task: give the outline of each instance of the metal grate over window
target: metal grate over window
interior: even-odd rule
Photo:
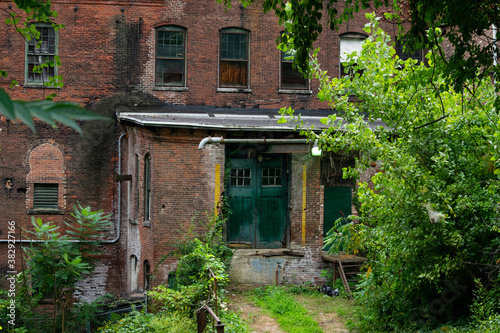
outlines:
[[[231,169],[231,173],[230,177],[231,181],[231,186],[250,186],[251,173],[251,169],[247,169],[233,168],[235,169]]]
[[[263,186],[281,186],[282,184],[282,169],[280,168],[263,168],[262,171],[262,180]]]
[[[34,200],[33,209],[58,209],[58,184],[34,184]]]

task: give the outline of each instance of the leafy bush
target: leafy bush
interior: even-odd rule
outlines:
[[[148,292],[148,296],[150,296],[152,300],[149,311],[153,313],[158,313],[162,311],[184,313],[193,314],[198,307],[198,305],[203,298],[204,290],[202,285],[198,284],[194,284],[189,286],[180,286],[178,290],[170,289],[161,285],[157,287],[152,291]]]
[[[158,314],[142,313],[135,311],[128,314],[124,317],[115,322],[109,323],[98,329],[98,333],[141,333],[145,332],[174,333],[185,333],[196,332],[196,326],[193,319],[185,314],[176,312]]]
[[[467,90],[453,91],[440,49],[431,50],[426,57],[427,65],[410,59],[403,61],[396,56],[389,37],[378,25],[378,20],[372,13],[365,31],[372,34],[364,43],[361,51],[347,57],[346,65],[352,69],[352,75],[329,79],[327,73],[320,70],[316,59],[311,62],[320,81],[319,99],[329,102],[336,112],[321,121],[329,128],[320,133],[309,131],[308,137],[326,151],[359,152],[355,168],[349,168],[343,173],[354,178],[367,169],[374,174],[370,183],[360,182],[357,193],[359,201],[359,219],[339,228],[340,236],[335,232],[328,234],[337,240],[331,243],[338,248],[342,246],[352,251],[360,249],[366,252],[368,272],[355,297],[365,309],[362,316],[367,329],[377,327],[382,331],[415,331],[429,330],[460,320],[464,323],[470,314],[469,307],[474,301],[475,278],[479,278],[488,289],[488,294],[499,296],[498,272],[500,196],[500,126],[500,115],[495,105],[496,94],[490,77],[479,77],[467,83]],[[494,297],[484,297],[472,310],[482,322],[493,315],[491,301]],[[430,29],[429,38],[443,41],[439,29]],[[375,121],[382,121],[385,126],[373,126]]]

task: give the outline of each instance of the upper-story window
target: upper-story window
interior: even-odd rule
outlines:
[[[309,90],[309,80],[302,74],[298,71],[293,68],[293,60],[290,53],[286,52],[280,51],[281,56],[280,79],[280,88],[284,90]]]
[[[156,86],[171,86],[184,87],[186,84],[186,29],[178,26],[164,26],[156,29]]]
[[[221,29],[220,36],[220,53],[219,76],[219,87],[224,88],[249,88],[249,33],[247,30],[235,28]]]
[[[401,60],[406,61],[406,60],[411,58],[418,61],[419,62],[423,61],[423,54],[422,50],[416,50],[412,53],[406,52],[404,49],[402,41],[398,40],[396,42],[396,53]]]
[[[357,52],[358,56],[362,49],[362,45],[367,36],[362,34],[356,33],[347,33],[340,36],[340,75],[344,76],[348,70],[348,74],[352,75],[352,71],[347,69],[345,65],[344,65],[347,60],[347,55],[353,52]]]
[[[49,82],[49,78],[57,75],[57,65],[56,67],[58,51],[58,35],[56,30],[51,26],[43,24],[37,24],[36,28],[39,33],[39,36],[32,36],[26,46],[26,60],[25,83],[30,84],[42,84]]]

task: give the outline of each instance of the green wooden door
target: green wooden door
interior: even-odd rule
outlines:
[[[336,220],[342,216],[343,213],[345,217],[351,214],[352,205],[351,201],[352,197],[352,189],[349,187],[325,187],[324,190],[324,238],[328,231],[333,227]]]
[[[227,233],[229,245],[237,247],[268,248],[280,248],[284,246],[287,221],[287,184],[286,161],[281,158],[265,158],[260,161],[256,159],[232,159],[230,163],[230,175],[227,186],[230,205],[232,213],[228,222]]]

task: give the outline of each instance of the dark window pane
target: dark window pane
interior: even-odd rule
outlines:
[[[410,58],[420,61],[422,61],[422,52],[421,50],[417,50],[412,53],[408,53],[404,51],[403,44],[402,42],[398,40],[396,44],[396,53],[399,57],[401,60],[405,61]]]
[[[156,78],[157,76],[156,82],[163,84],[175,84],[179,85],[183,84],[184,70],[184,60],[158,60],[156,70]]]
[[[247,34],[241,34],[223,33],[221,36],[221,59],[226,60],[247,60]]]
[[[308,89],[308,84],[307,79],[303,78],[302,74],[294,69],[291,62],[282,62],[282,68],[281,72],[282,78],[281,82],[282,88],[297,89]]]

